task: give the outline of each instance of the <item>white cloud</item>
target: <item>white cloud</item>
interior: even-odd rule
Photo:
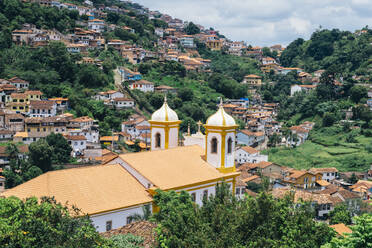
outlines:
[[[298,37],[309,38],[312,32],[316,30],[320,25],[324,28],[338,28],[344,30],[354,31],[367,25],[372,26],[372,0],[256,0],[143,0],[135,0],[135,1],[153,10],[158,10],[162,12],[181,19],[185,21],[192,21],[207,27],[213,27],[229,38],[235,40],[243,40],[254,45],[270,45],[280,43],[286,45]]]

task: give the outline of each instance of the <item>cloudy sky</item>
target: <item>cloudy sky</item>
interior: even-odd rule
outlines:
[[[185,21],[192,21],[206,27],[213,27],[232,40],[242,40],[254,45],[267,45],[280,44],[287,45],[296,38],[300,37],[308,39],[313,31],[317,29],[320,25],[324,28],[338,28],[344,30],[354,31],[367,25],[372,26],[372,0],[132,0],[153,10],[159,10],[159,11],[181,19]]]

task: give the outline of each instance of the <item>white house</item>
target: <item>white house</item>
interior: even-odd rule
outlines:
[[[129,118],[129,120],[122,123],[122,132],[129,134],[133,139],[135,139],[144,133],[150,133],[150,124],[144,117],[138,116],[133,116]]]
[[[56,116],[57,112],[57,107],[56,102],[47,100],[37,100],[35,101],[30,101],[29,110],[29,116],[32,117],[49,117]]]
[[[68,131],[68,134],[71,136],[84,136],[86,139],[87,143],[93,143],[98,144],[99,142],[99,129],[93,126],[91,128],[77,129],[72,129]]]
[[[88,23],[88,29],[91,30],[98,32],[103,32],[105,28],[105,22],[102,20],[96,19],[92,19],[94,20],[89,20]]]
[[[86,148],[87,142],[86,143],[87,139],[86,140],[85,136],[79,135],[75,135],[71,136],[69,135],[65,137],[70,145],[71,145],[72,149],[72,156],[74,157],[83,155]]]
[[[258,163],[262,161],[268,161],[268,155],[261,155],[259,151],[249,146],[245,146],[236,150],[235,155],[235,160],[238,164],[251,163]]]
[[[292,96],[297,92],[306,91],[304,92],[309,92],[311,90],[316,88],[318,86],[316,85],[300,85],[294,84],[296,85],[292,85],[290,90],[291,92],[291,96]]]
[[[244,129],[246,130],[239,130],[237,133],[237,144],[240,145],[244,145],[248,146],[257,145],[263,143],[265,140],[265,136],[264,132],[252,132],[248,130]]]
[[[132,82],[129,84],[129,88],[132,90],[137,89],[143,92],[154,92],[154,83],[153,83],[143,79],[138,81]]]
[[[113,105],[117,108],[133,108],[135,104],[133,99],[128,98],[124,97],[119,97],[121,98],[115,98],[111,101],[113,101]]]
[[[118,91],[114,90],[110,90],[105,92],[99,92],[96,96],[95,94],[94,99],[99,100],[104,100],[102,101],[108,100],[112,100],[116,98],[120,98],[124,97],[124,94]]]
[[[338,178],[338,170],[334,167],[331,167],[327,168],[312,168],[308,171],[314,174],[321,173],[322,175],[322,180],[329,182],[337,178]]]

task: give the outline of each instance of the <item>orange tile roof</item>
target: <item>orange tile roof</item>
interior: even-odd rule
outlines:
[[[120,158],[135,169],[139,173],[149,180],[156,186],[163,190],[173,189],[208,181],[218,181],[224,178],[229,178],[238,176],[241,173],[231,173],[225,174],[221,173],[203,159],[204,151],[200,146],[196,145],[192,146],[188,146],[178,147],[170,149],[145,152],[124,154],[120,155]]]
[[[332,225],[329,226],[334,229],[338,234],[338,235],[343,236],[347,236],[344,234],[351,233],[352,233],[352,231],[349,227],[342,223],[338,224]]]
[[[118,141],[119,139],[119,137],[117,136],[102,136],[100,139],[100,141],[111,141],[109,142],[114,141]]]
[[[245,146],[241,148],[243,150],[250,154],[254,154],[259,152],[259,151],[249,146]]]
[[[114,165],[88,166],[79,168],[51,171],[41,175],[16,187],[4,192],[0,195],[6,197],[15,196],[21,199],[25,199],[34,196],[38,198],[45,196],[54,196],[57,201],[63,204],[67,203],[75,206],[82,210],[82,212],[90,215],[94,214],[128,207],[139,204],[150,203],[152,199],[143,186],[129,173],[120,165],[116,164]]]

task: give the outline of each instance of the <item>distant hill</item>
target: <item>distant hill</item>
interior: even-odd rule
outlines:
[[[369,73],[370,75],[372,72],[372,29],[365,28],[354,33],[347,31],[341,31],[337,29],[329,30],[318,30],[312,34],[311,39],[306,41],[300,37],[291,43],[289,45],[281,55],[280,59],[281,65],[288,67],[300,67],[306,70],[304,71],[312,72],[321,69],[328,69],[331,65],[338,67],[341,72],[348,73],[354,73],[360,75]]]

